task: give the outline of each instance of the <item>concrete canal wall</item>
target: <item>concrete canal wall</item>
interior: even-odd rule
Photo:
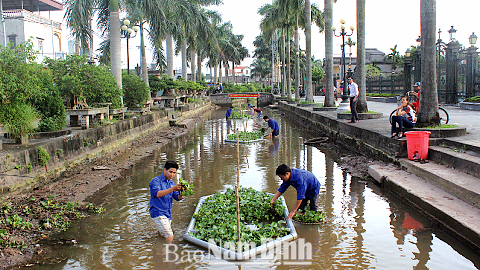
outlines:
[[[27,147],[12,149],[6,150],[7,154],[0,156],[0,191],[4,192],[46,184],[67,169],[80,163],[100,156],[119,147],[123,144],[160,128],[168,127],[170,119],[182,120],[200,115],[211,108],[211,103],[206,101],[202,103],[193,103],[184,105],[176,111],[170,109],[159,111],[154,111],[149,114],[126,120],[121,120],[109,125],[85,130],[71,129],[66,132],[58,133],[59,137],[48,136],[44,135],[34,136]],[[50,159],[47,163],[48,173],[44,166],[39,166],[38,153],[38,147],[42,147],[48,152]]]
[[[297,106],[294,104],[289,104],[285,102],[278,102],[278,108],[285,112],[286,116],[307,127],[311,130],[323,132],[331,138],[347,144],[351,150],[371,155],[380,155],[381,159],[389,158],[393,158],[397,156],[407,156],[406,145],[406,141],[393,140],[373,130],[369,130],[346,122],[337,118],[335,114],[330,114],[319,111],[314,111],[310,108]]]
[[[211,102],[217,105],[222,106],[230,106],[236,98],[232,98],[228,95],[233,93],[222,93],[220,94],[214,94],[210,95]],[[262,107],[267,106],[274,103],[275,99],[274,95],[270,93],[265,93],[259,92],[261,93],[234,93],[237,94],[242,94],[246,95],[253,94],[259,94],[258,98],[256,98],[257,100],[257,105],[258,107]]]

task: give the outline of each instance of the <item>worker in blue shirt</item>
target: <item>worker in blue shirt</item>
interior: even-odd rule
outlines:
[[[273,207],[273,204],[276,200],[280,196],[289,188],[287,187],[293,186],[297,191],[297,201],[291,212],[287,215],[287,220],[292,218],[295,214],[298,209],[304,210],[305,207],[309,202],[310,210],[315,211],[317,210],[317,200],[321,185],[313,173],[302,169],[290,169],[287,165],[283,164],[276,169],[276,173],[283,181],[278,190],[272,199],[270,203]]]
[[[181,190],[183,185],[179,184],[175,185],[172,179],[175,175],[178,169],[178,164],[173,161],[167,161],[164,166],[164,170],[162,174],[152,179],[149,185],[151,197],[150,202],[150,215],[154,222],[160,235],[166,238],[166,241],[170,243],[173,241],[173,233],[171,226],[172,215],[171,211],[173,199],[180,201],[183,197]]]
[[[227,119],[231,116],[233,108],[233,106],[230,106],[227,110],[226,115],[226,119]]]
[[[263,117],[264,121],[268,123],[268,127],[272,129],[271,136],[272,134],[272,138],[274,138],[278,136],[279,134],[279,128],[280,130],[278,123],[273,119],[269,119],[269,117],[267,116],[265,116]]]

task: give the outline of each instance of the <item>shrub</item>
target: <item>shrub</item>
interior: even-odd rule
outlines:
[[[473,102],[480,103],[480,96],[476,96],[474,97],[468,98],[463,101],[465,102]]]
[[[43,90],[41,77],[39,73],[41,67],[33,61],[36,59],[32,41],[27,41],[18,45],[13,49],[4,47],[0,47],[0,122],[4,124],[9,134],[16,138],[25,136],[31,133],[37,128],[39,115],[28,101],[35,98],[40,99],[47,95]]]
[[[44,148],[40,146],[40,147],[37,148],[38,152],[38,161],[40,166],[46,166],[47,162],[49,161],[50,157],[48,153]]]
[[[66,123],[66,114],[64,104],[59,92],[57,88],[53,83],[53,77],[48,70],[40,70],[38,73],[43,83],[44,88],[45,96],[36,98],[30,101],[34,107],[40,114],[41,120],[40,118],[39,129],[41,131],[52,131],[59,130],[64,128]]]
[[[87,60],[84,56],[74,55],[70,55],[64,60],[60,60],[46,59],[44,63],[52,72],[55,83],[61,96],[68,101],[68,106],[71,107],[75,104],[77,100],[85,100],[90,107],[96,103],[112,103],[110,108],[119,108],[123,105],[121,99],[123,95],[122,91],[119,87],[113,75],[105,65],[91,65],[87,64]]]
[[[132,74],[128,75],[125,71],[122,76],[122,80],[123,90],[125,98],[124,97],[125,106],[130,107],[142,107],[146,100],[150,99],[150,89],[148,85],[139,77]]]

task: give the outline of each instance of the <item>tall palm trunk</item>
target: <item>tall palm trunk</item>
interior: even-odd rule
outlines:
[[[305,23],[306,45],[306,75],[307,79],[306,86],[306,100],[311,101],[313,102],[312,79],[312,75],[311,52],[311,7],[310,0],[305,0]]]
[[[166,38],[166,42],[167,60],[167,75],[172,78],[174,77],[173,66],[173,38],[171,34],[169,33],[167,33]]]
[[[324,0],[325,8],[324,14],[325,30],[325,70],[325,90],[325,98],[324,107],[335,107],[335,95],[333,85],[334,84],[333,77],[333,31],[331,31],[333,24],[332,17],[333,19],[333,4],[332,0]]]
[[[357,111],[361,113],[366,113],[368,110],[366,96],[366,70],[365,47],[365,0],[357,0],[357,51],[356,78],[356,82],[358,85],[359,91],[357,107]]]
[[[225,72],[225,81],[226,83],[229,82],[229,76],[228,78],[229,74],[228,72],[229,70],[229,65],[227,60],[224,64]]]
[[[140,37],[141,45],[140,43],[141,49],[140,48],[141,54],[141,76],[143,81],[148,85],[149,85],[148,77],[148,73],[146,57],[145,45],[144,38],[144,30],[143,23],[140,23]]]
[[[218,67],[216,64],[214,67],[214,84],[216,85],[218,82]]]
[[[281,43],[281,64],[282,62],[281,71],[281,96],[284,97],[285,97],[286,93],[285,92],[286,85],[285,84],[285,45],[285,38],[284,31],[282,28]]]
[[[202,61],[201,50],[197,55],[197,76],[196,81],[201,81],[202,79]]]
[[[220,61],[218,65],[219,79],[219,83],[222,83],[223,82],[222,77],[222,62]]]
[[[287,92],[286,90],[288,100],[291,100],[291,70],[290,63],[291,65],[290,56],[290,39],[291,41],[290,35],[290,31],[291,30],[287,29],[286,52],[287,64],[286,70],[287,68],[286,75],[286,82]]]
[[[187,67],[187,46],[186,41],[183,41],[181,46],[182,62],[182,78],[185,80],[187,80],[187,72],[188,74]]]
[[[234,86],[236,83],[235,71],[234,67],[235,69],[235,64],[233,60],[232,63],[232,82]]]
[[[440,124],[440,121],[438,111],[438,100],[436,76],[436,46],[435,42],[436,16],[436,0],[420,0],[421,10],[421,51],[422,55],[421,66],[421,78],[422,86],[420,102],[420,108],[417,122],[419,127],[426,126],[436,126]]]
[[[298,28],[296,28],[295,31],[295,53],[296,51],[295,60],[295,101],[298,101],[300,98],[299,87],[300,89],[300,79],[301,81],[300,75],[299,56],[299,35]]]
[[[196,82],[196,74],[195,76],[196,72],[195,70],[196,66],[196,55],[194,51],[192,51],[191,54],[191,80],[192,82]]]
[[[118,0],[110,0],[110,23],[109,27],[110,31],[109,35],[110,39],[111,63],[111,71],[116,80],[119,87],[122,88],[122,82],[121,59],[121,47],[120,26],[119,9]]]

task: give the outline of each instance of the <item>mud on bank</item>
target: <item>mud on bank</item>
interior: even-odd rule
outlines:
[[[88,198],[107,185],[121,177],[122,171],[131,167],[142,158],[151,154],[154,149],[166,147],[170,141],[187,133],[187,128],[169,127],[150,132],[98,158],[84,162],[62,173],[60,177],[52,180],[50,184],[23,193],[5,194],[0,201],[0,269],[22,267],[36,262],[35,257],[41,258],[48,255],[48,251],[51,247],[46,245],[49,236],[57,232],[68,228],[69,224],[75,220],[81,218],[101,212],[101,208],[97,208],[87,202]],[[192,118],[196,122],[204,121],[202,117]],[[75,244],[74,239],[63,244]],[[38,243],[43,239],[42,244]]]

